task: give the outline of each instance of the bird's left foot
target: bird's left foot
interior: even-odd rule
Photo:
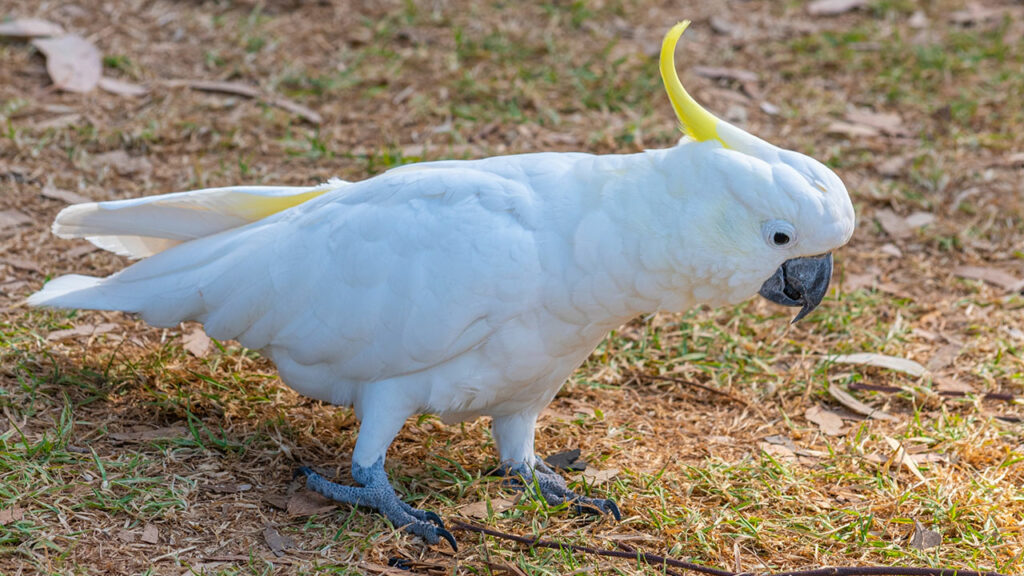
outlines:
[[[592,513],[611,514],[617,521],[621,521],[621,513],[613,500],[609,499],[587,497],[576,493],[567,488],[564,478],[545,464],[540,458],[536,458],[536,463],[533,467],[525,463],[506,463],[501,465],[498,470],[501,475],[513,478],[520,488],[529,491],[539,491],[539,495],[550,505],[571,504],[577,513]]]

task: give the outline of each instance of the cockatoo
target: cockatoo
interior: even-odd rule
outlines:
[[[52,229],[61,238],[85,238],[100,247],[141,261],[106,278],[67,274],[50,282],[27,300],[33,306],[132,311],[154,326],[171,327],[188,320],[201,321],[210,337],[234,340],[273,359],[283,382],[308,397],[353,408],[361,423],[351,462],[356,486],[340,485],[304,467],[307,487],[335,500],[372,508],[428,542],[455,541],[436,514],[411,507],[396,495],[383,468],[387,449],[410,415],[433,413],[450,422],[490,415],[503,470],[533,487],[551,504],[567,503],[620,516],[612,500],[579,496],[534,453],[534,430],[539,414],[608,332],[640,314],[737,303],[757,293],[778,304],[801,307],[797,320],[816,307],[829,289],[833,251],[848,242],[854,227],[854,210],[844,184],[832,170],[808,156],[772,145],[706,112],[684,89],[675,71],[674,49],[688,21],[670,29],[663,43],[659,68],[685,136],[675,147],[623,155],[543,153],[405,165],[360,182],[332,181],[316,187],[230,187],[71,206],[59,213]]]

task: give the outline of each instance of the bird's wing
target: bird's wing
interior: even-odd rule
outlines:
[[[53,234],[63,238],[84,238],[103,249],[133,258],[147,257],[184,242],[248,224],[349,184],[335,179],[323,185],[312,187],[279,187],[259,186],[215,188],[115,201],[78,204],[64,209],[54,221]]]
[[[170,327],[184,320],[201,320],[212,337],[239,340],[242,344],[303,365],[329,363],[339,380],[372,381],[427,368],[482,343],[495,327],[521,311],[540,279],[534,236],[536,196],[527,185],[483,170],[455,166],[443,169],[388,173],[367,181],[355,183],[249,225],[190,241],[155,255],[103,280],[73,275],[55,280],[30,299],[31,304],[65,307],[116,309],[140,313],[147,322]]]

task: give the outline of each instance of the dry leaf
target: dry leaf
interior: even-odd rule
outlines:
[[[288,500],[285,509],[289,515],[303,517],[328,513],[337,507],[337,503],[332,500],[317,493],[306,490],[300,490],[293,494]]]
[[[894,244],[890,243],[886,243],[880,247],[880,251],[884,254],[892,256],[896,258],[902,258],[903,256],[902,250]]]
[[[710,17],[709,22],[711,29],[717,34],[733,37],[737,37],[742,36],[743,31],[741,27],[734,22],[717,15]]]
[[[885,233],[894,239],[901,239],[909,237],[913,234],[913,229],[907,224],[906,219],[898,215],[888,208],[884,208],[875,211],[875,219],[879,224]]]
[[[914,377],[921,377],[926,373],[926,369],[920,364],[914,361],[908,359],[880,354],[874,353],[858,353],[847,355],[839,355],[829,358],[832,362],[840,364],[846,364],[863,365],[884,368],[905,373]]]
[[[35,18],[21,18],[0,22],[0,37],[27,39],[56,36],[60,36],[65,34],[64,29],[58,24],[46,20]]]
[[[110,332],[119,328],[119,325],[114,323],[104,323],[97,325],[85,324],[74,327],[75,328],[53,331],[47,335],[47,341],[58,341],[74,337],[85,336],[94,336]]]
[[[159,533],[158,529],[155,525],[147,523],[144,527],[140,540],[143,542],[155,545],[159,543]]]
[[[48,73],[55,86],[59,89],[72,92],[85,93],[95,88],[102,74],[102,57],[100,52],[91,42],[77,35],[68,35],[55,38],[45,38],[33,40],[32,44],[46,56]]]
[[[620,470],[619,468],[612,468],[601,470],[590,468],[578,475],[576,479],[584,481],[588,485],[593,486],[603,484],[613,479],[619,474]]]
[[[940,533],[926,528],[915,519],[914,524],[915,529],[910,541],[910,546],[918,550],[924,550],[936,547],[941,544],[942,538]]]
[[[82,122],[82,118],[81,114],[75,113],[71,113],[47,119],[33,124],[31,128],[35,130],[42,131],[53,129],[57,130],[65,128],[69,126],[74,126],[78,125]]]
[[[968,5],[966,9],[957,11],[951,13],[949,18],[952,23],[963,25],[971,25],[990,20],[1001,18],[1005,12],[1005,9],[1001,7],[985,7],[978,3],[973,2]]]
[[[11,209],[0,211],[0,230],[30,224],[34,221],[32,218],[17,210]]]
[[[250,490],[254,487],[250,484],[242,484],[228,483],[226,484],[216,484],[207,486],[207,489],[216,493],[227,494],[245,492]]]
[[[962,347],[960,344],[951,343],[945,345],[937,350],[927,362],[926,367],[929,371],[936,372],[952,364],[958,355]]]
[[[824,434],[832,436],[839,436],[845,434],[845,427],[841,417],[837,414],[815,404],[805,412],[805,418],[811,422],[816,423]]]
[[[132,157],[123,150],[115,150],[94,156],[92,160],[94,164],[99,165],[112,167],[116,172],[122,176],[128,176],[139,173],[149,172],[152,167],[148,159],[142,156],[138,157]]]
[[[21,521],[24,517],[24,511],[19,507],[15,506],[7,509],[0,510],[0,526],[6,525],[12,522]]]
[[[42,272],[38,265],[33,261],[21,258],[11,257],[7,257],[3,258],[0,258],[0,264],[5,264],[16,269],[38,273],[42,274]]]
[[[845,13],[864,6],[867,4],[867,0],[816,0],[807,4],[807,12],[813,16],[833,16]]]
[[[275,556],[280,557],[284,556],[286,548],[293,547],[294,545],[293,541],[288,537],[281,535],[276,528],[268,524],[263,531],[264,538],[268,546]]]
[[[906,132],[902,125],[902,119],[898,114],[892,113],[882,113],[860,108],[852,108],[846,114],[846,119],[855,124],[873,128],[890,135],[904,135]]]
[[[712,79],[719,80],[723,79],[741,82],[758,82],[758,77],[756,73],[747,70],[731,68],[702,66],[691,66],[692,72],[700,76]]]
[[[757,445],[762,451],[776,459],[787,462],[796,462],[797,458],[795,452],[789,448],[785,446],[761,442]]]
[[[875,128],[868,126],[839,121],[834,121],[826,127],[826,134],[837,136],[842,136],[854,138],[861,138],[879,136],[880,132]]]
[[[1024,289],[1024,281],[1009,273],[998,269],[986,267],[974,266],[959,266],[952,271],[955,275],[963,278],[981,280],[1011,292],[1017,292]]]
[[[929,21],[925,13],[921,10],[916,10],[907,21],[908,26],[915,29],[921,29],[925,28],[929,25]]]
[[[490,517],[490,510],[494,514],[498,514],[512,508],[517,502],[503,498],[495,498],[488,500],[483,500],[459,507],[460,513],[468,517],[484,520]]]
[[[180,438],[186,435],[187,431],[185,427],[181,425],[174,425],[174,426],[151,429],[136,430],[125,432],[111,433],[106,436],[113,440],[121,442],[140,442],[156,440],[167,440]]]
[[[886,436],[885,439],[887,443],[894,452],[889,461],[903,466],[917,478],[923,482],[927,481],[914,462],[908,455],[901,443],[890,437]]]
[[[182,345],[185,350],[197,358],[205,358],[209,353],[212,347],[212,341],[205,333],[202,328],[194,327],[182,336]]]
[[[261,99],[271,105],[291,112],[314,124],[322,123],[322,117],[314,111],[302,105],[282,97],[270,95],[265,96],[260,89],[246,84],[234,82],[195,80],[183,80],[179,79],[166,81],[166,85],[173,87],[186,87],[195,90],[231,94],[254,99]]]
[[[842,405],[856,413],[861,414],[870,418],[891,421],[897,421],[897,418],[883,411],[872,408],[856,399],[847,392],[838,387],[836,384],[830,384],[828,391],[832,397],[839,401]]]
[[[917,211],[905,218],[905,223],[911,228],[921,228],[935,222],[935,216],[929,212]]]
[[[969,384],[953,378],[939,376],[934,379],[933,383],[936,390],[940,392],[950,392],[960,394],[973,394],[977,391]]]
[[[145,86],[121,80],[107,77],[101,77],[98,82],[98,86],[103,90],[107,92],[119,95],[132,97],[146,95],[150,91]]]
[[[895,177],[903,175],[906,166],[908,162],[908,158],[905,156],[894,156],[876,165],[875,170],[881,175],[889,177]]]
[[[92,200],[75,192],[70,191],[54,187],[49,183],[40,191],[43,197],[64,202],[68,204],[90,203]]]

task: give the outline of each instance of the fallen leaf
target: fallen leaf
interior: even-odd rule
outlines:
[[[21,521],[24,517],[24,510],[19,507],[15,506],[7,509],[0,510],[0,526],[6,525],[12,522]]]
[[[492,512],[498,514],[512,508],[517,502],[503,498],[493,498],[495,499],[483,500],[459,507],[459,511],[464,515],[475,519],[484,520],[490,517]]]
[[[776,459],[788,462],[796,462],[797,458],[794,451],[785,446],[761,442],[757,445],[762,451]]]
[[[38,131],[55,130],[59,130],[71,126],[75,126],[81,124],[82,120],[81,114],[76,113],[72,113],[46,119],[33,124],[31,128]]]
[[[55,187],[51,184],[47,184],[40,193],[43,197],[64,202],[69,204],[90,203],[92,200],[78,193]]]
[[[1017,168],[1024,167],[1024,152],[1016,152],[1000,158],[995,162],[990,164],[990,166],[998,166],[1010,168]]]
[[[837,136],[842,136],[854,138],[861,138],[879,136],[880,132],[875,128],[868,126],[839,121],[835,121],[826,126],[826,134]]]
[[[285,509],[289,515],[301,517],[328,513],[337,507],[337,503],[332,500],[312,491],[306,490],[301,490],[294,493],[288,500]]]
[[[902,465],[917,478],[923,482],[927,481],[914,462],[908,455],[902,444],[898,441],[885,435],[886,442],[894,452],[888,461],[898,465]]]
[[[903,239],[913,235],[913,229],[907,224],[906,219],[898,215],[890,209],[884,208],[875,211],[875,219],[887,235],[894,239]]]
[[[119,174],[123,176],[128,176],[140,173],[150,172],[152,166],[146,157],[142,156],[136,157],[131,156],[123,150],[116,150],[97,155],[92,158],[93,164],[104,166],[110,166]]]
[[[29,224],[33,222],[32,218],[17,210],[11,209],[0,211],[0,230]]]
[[[874,353],[855,353],[857,354],[841,355],[829,357],[832,362],[840,364],[845,364],[864,365],[884,368],[905,373],[914,377],[918,377],[923,376],[926,372],[925,367],[915,361],[903,358]]]
[[[144,527],[140,540],[143,542],[155,545],[159,543],[159,533],[158,529],[155,525],[147,523]]]
[[[747,70],[731,68],[702,66],[691,66],[692,72],[700,76],[717,80],[732,80],[740,82],[757,82],[758,78],[757,74]]]
[[[933,383],[936,390],[940,392],[950,392],[958,394],[972,394],[976,393],[974,387],[969,384],[953,378],[939,376],[934,379]]]
[[[760,110],[768,115],[775,116],[779,115],[781,111],[779,107],[771,103],[766,101],[762,101],[759,105]]]
[[[920,550],[924,550],[936,547],[941,544],[942,538],[940,533],[926,528],[915,519],[914,522],[914,532],[910,541],[910,546],[915,549]]]
[[[83,324],[70,329],[57,330],[49,333],[47,336],[47,341],[58,341],[81,336],[93,336],[107,333],[119,328],[118,324],[110,323],[104,323],[99,325]]]
[[[33,18],[22,18],[18,19],[14,19],[0,23],[0,37],[27,39],[54,36],[60,36],[66,33],[64,29],[58,24],[43,19]]]
[[[709,22],[711,29],[717,34],[733,37],[737,37],[742,36],[743,29],[734,22],[726,19],[720,16],[715,15],[710,17]]]
[[[574,449],[553,454],[543,459],[549,466],[566,471],[571,471],[580,472],[586,470],[587,466],[587,462],[583,460],[579,459],[580,455],[580,449]]]
[[[34,261],[26,259],[13,257],[6,257],[4,258],[0,258],[0,264],[5,264],[16,269],[38,273],[43,273],[39,267]]]
[[[1024,281],[1009,273],[995,268],[976,266],[958,266],[953,271],[954,275],[964,278],[970,279],[981,280],[1011,292],[1018,292],[1024,289]]]
[[[103,76],[98,81],[98,87],[107,92],[119,95],[132,97],[141,96],[146,94],[150,91],[145,86],[125,81]]]
[[[762,439],[766,442],[770,444],[784,446],[788,448],[792,451],[796,451],[796,446],[792,439],[786,436],[780,435],[772,435]]]
[[[936,372],[950,365],[954,362],[962,348],[961,344],[951,343],[943,346],[936,351],[926,363],[926,367],[929,371]]]
[[[182,336],[182,345],[185,350],[197,358],[205,358],[209,353],[212,346],[212,341],[200,327],[194,327]]]
[[[917,211],[905,218],[905,223],[911,228],[920,228],[932,224],[935,220],[935,216],[929,212]]]
[[[839,436],[845,434],[845,427],[842,419],[839,415],[824,408],[818,405],[809,408],[805,413],[805,418],[811,422],[816,423],[824,434],[831,436]]]
[[[833,16],[842,14],[867,5],[867,0],[816,0],[807,4],[807,12],[813,16]]]
[[[127,530],[120,530],[116,533],[116,537],[123,542],[127,543],[131,543],[135,542],[136,536],[134,532]]]
[[[260,89],[246,84],[235,82],[175,79],[166,81],[165,84],[172,87],[185,87],[196,90],[209,92],[224,93],[255,99],[260,99],[271,105],[291,112],[314,124],[319,124],[323,121],[320,114],[302,105],[282,97],[271,95],[264,95]]]
[[[956,24],[965,25],[973,25],[985,21],[1001,18],[1005,12],[1005,9],[998,7],[987,7],[975,2],[971,2],[965,9],[952,12],[949,17],[950,21]]]
[[[226,483],[224,484],[215,484],[207,486],[207,489],[216,493],[227,494],[245,492],[250,490],[254,487],[250,484],[246,484]]]
[[[611,468],[601,470],[589,469],[585,471],[577,477],[577,480],[581,480],[591,486],[603,484],[613,479],[619,474],[620,470],[619,468]]]
[[[876,165],[875,170],[883,176],[892,177],[903,175],[904,171],[908,162],[908,158],[905,156],[894,156]]]
[[[860,108],[852,108],[845,115],[846,119],[855,124],[873,128],[890,135],[904,135],[906,132],[902,125],[902,119],[897,113],[883,113]]]
[[[856,399],[846,391],[841,389],[835,384],[829,384],[829,394],[844,406],[852,411],[872,419],[892,421],[897,421],[897,418],[883,411],[872,408]]]
[[[916,10],[909,18],[907,21],[908,26],[915,29],[922,29],[928,27],[929,21],[925,13],[921,10]]]
[[[886,243],[880,247],[880,251],[884,254],[898,258],[902,258],[903,256],[902,250],[894,244],[890,243]]]
[[[263,531],[264,538],[268,546],[275,556],[280,557],[284,556],[286,548],[293,547],[294,545],[293,541],[289,538],[280,534],[276,528],[268,524]]]
[[[98,49],[89,41],[77,35],[67,35],[54,38],[42,38],[31,41],[33,45],[46,56],[48,74],[57,89],[73,92],[86,93],[95,88],[102,74],[102,56]]]
[[[113,440],[121,442],[140,442],[156,440],[165,440],[181,438],[187,434],[186,428],[181,425],[174,425],[174,426],[151,429],[136,430],[125,432],[111,433],[106,436]]]

